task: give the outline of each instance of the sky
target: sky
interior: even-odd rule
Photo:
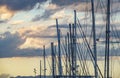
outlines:
[[[56,18],[58,19],[60,30],[61,28],[61,34],[64,36],[68,30],[67,28],[68,28],[69,23],[73,23],[74,22],[73,17],[74,19],[74,10],[78,11],[77,12],[77,17],[82,25],[83,29],[86,34],[87,39],[89,39],[91,31],[91,26],[92,22],[91,17],[91,5],[90,0],[0,0],[0,73],[0,77],[3,78],[3,76],[19,76],[17,75],[26,76],[30,75],[34,76],[33,69],[37,67],[37,74],[39,74],[39,62],[40,58],[43,62],[43,57],[36,57],[38,56],[42,56],[43,54],[43,45],[45,45],[47,54],[48,56],[50,53],[50,44],[52,41],[56,45],[57,45],[56,26]],[[106,1],[108,0],[94,0],[95,2],[95,8],[96,30],[97,38],[98,38],[100,42],[97,42],[97,47],[98,53],[99,55],[103,55],[105,37],[106,15]],[[115,43],[120,41],[120,12],[120,0],[111,0],[111,36],[110,40],[114,40],[110,42],[113,43],[110,47],[110,48],[113,53],[113,55],[120,55],[120,45]],[[119,77],[120,71],[119,73],[117,69],[119,68],[120,62],[117,61],[120,60],[116,56],[114,60],[113,58],[113,65],[115,73],[116,78]],[[80,43],[78,44],[82,44],[83,40],[82,41],[80,33],[78,33],[80,38],[79,39]],[[103,60],[102,63],[99,60],[101,67],[104,67]]]
[[[85,16],[90,17],[91,17],[91,15],[86,13],[86,10],[89,12],[87,13],[91,12],[90,0],[0,0],[0,57],[14,57],[21,56],[19,57],[30,56],[38,56],[42,55],[42,51],[43,45],[45,45],[47,51],[50,47],[50,42],[55,42],[56,45],[56,36],[55,19],[57,18],[59,19],[59,23],[63,31],[62,30],[63,36],[65,33],[65,26],[69,24],[69,23],[73,23],[73,11],[76,10],[77,12],[78,17],[81,21],[82,24],[83,23],[86,21],[82,21],[85,17]],[[102,24],[105,24],[102,18],[105,16],[105,8],[103,8],[107,5],[104,3],[102,4],[99,2],[101,0],[97,1],[96,1],[95,7],[98,9],[95,9],[96,15],[96,23],[98,26]],[[113,1],[111,0],[111,3],[115,3],[115,5],[113,4],[111,10],[112,8],[111,14],[115,14],[111,17],[113,17],[114,22],[111,23],[115,24],[118,28],[117,29],[119,33],[120,31],[120,27],[117,26],[120,24],[120,15],[119,13],[120,9],[119,3],[120,5],[120,0],[115,0]],[[91,24],[91,20],[90,19],[86,22],[89,24]],[[101,10],[100,6],[103,5],[104,5]],[[107,2],[103,0],[102,1],[104,2]]]

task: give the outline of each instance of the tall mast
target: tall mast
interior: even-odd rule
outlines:
[[[74,10],[74,19],[73,32],[73,47],[74,51],[73,55],[74,67],[74,71],[73,75],[76,76],[76,66],[77,62],[75,61],[77,61],[76,56],[76,50],[77,52],[76,45],[76,37],[77,33],[76,28],[76,10]]]
[[[70,61],[70,75],[72,75],[73,64],[72,63],[72,49],[73,51],[72,46],[72,27],[70,23],[69,26],[69,40],[70,46],[69,44],[69,49],[70,57],[69,55]]]
[[[93,47],[94,57],[95,65],[94,63],[95,72],[94,70],[95,74],[95,78],[99,77],[98,76],[97,67],[97,56],[96,43],[96,35],[95,24],[95,20],[94,7],[94,0],[91,0],[92,12],[92,24],[93,36]]]
[[[56,25],[57,31],[58,43],[58,62],[59,60],[58,64],[59,62],[58,66],[58,70],[60,77],[62,74],[62,68],[61,55],[60,42],[60,29],[58,27],[58,20],[56,18]]]
[[[45,46],[43,46],[43,50],[44,62],[44,78],[46,78],[46,61],[45,57],[46,55],[45,50]]]
[[[55,61],[54,57],[55,59],[54,47],[54,43],[52,41],[51,46],[51,50],[52,62],[52,74],[53,78],[55,78],[55,73],[54,69],[55,63]]]
[[[67,40],[67,36],[65,36],[65,42],[66,48],[65,46],[66,56],[66,60],[65,58],[66,62],[66,75],[67,77],[68,65],[68,54],[67,56],[68,52],[68,47],[67,49],[68,45]]]
[[[68,45],[67,49],[68,47],[68,55],[69,67],[69,76],[71,76],[71,52],[70,47],[71,49],[70,44],[70,37],[68,32],[67,34],[67,38],[68,40],[67,41]],[[69,25],[70,25],[70,24],[69,23]]]
[[[41,59],[40,61],[40,78],[41,78]]]
[[[54,66],[54,70],[56,76],[57,74],[56,65],[57,61],[56,56],[57,51],[56,50],[56,44],[54,47],[54,62],[55,60]]]
[[[107,12],[106,25],[106,42],[105,55],[105,78],[109,78],[109,51],[110,47],[109,49],[110,37],[110,0],[107,0]]]

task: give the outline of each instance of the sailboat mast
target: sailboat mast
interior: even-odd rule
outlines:
[[[95,65],[94,63],[95,73],[95,78],[99,77],[98,76],[97,67],[97,56],[96,43],[96,33],[95,24],[95,20],[94,7],[94,0],[91,0],[92,12],[92,24],[93,36],[93,45],[94,57]]]
[[[45,45],[43,46],[43,50],[44,62],[44,78],[46,78],[46,62],[45,55],[46,57],[45,49]]]
[[[60,77],[62,74],[62,65],[61,58],[61,54],[60,41],[60,29],[58,27],[58,20],[56,18],[56,25],[57,31],[58,43],[58,59],[59,63],[58,66],[58,70]]]
[[[55,65],[55,61],[54,57],[55,59],[54,48],[54,44],[55,43],[51,42],[51,50],[52,62],[52,74],[53,78],[55,78],[55,70],[54,69]]]
[[[106,25],[106,52],[105,53],[106,57],[105,55],[106,59],[105,57],[106,63],[106,67],[105,65],[106,69],[105,67],[106,71],[105,70],[106,73],[105,74],[106,78],[109,78],[109,53],[110,45],[109,47],[110,43],[110,0],[107,0],[107,12]]]
[[[65,45],[66,45],[65,49],[66,53],[66,58],[65,56],[66,60],[65,58],[66,62],[66,75],[67,77],[68,65],[68,47],[67,49],[68,45],[67,40],[67,36],[65,36]]]
[[[70,51],[71,46],[70,41],[70,36],[69,32],[67,33],[67,37],[68,41],[67,39],[68,47],[68,55],[69,67],[69,76],[71,76],[71,49]],[[70,24],[69,25],[70,27]]]
[[[74,29],[73,34],[73,40],[74,52],[73,56],[74,66],[74,71],[73,75],[76,76],[76,67],[77,63],[76,54],[77,49],[76,48],[76,37],[77,33],[76,28],[76,17],[77,19],[76,14],[76,10],[74,10],[74,20],[73,31]]]
[[[40,78],[41,78],[41,59],[40,61]]]

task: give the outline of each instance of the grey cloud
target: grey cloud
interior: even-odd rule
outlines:
[[[0,52],[0,57],[14,56],[17,52],[16,51],[19,45],[23,43],[25,41],[21,39],[18,33],[12,34],[9,32],[5,32],[5,33],[0,36],[3,36],[3,38],[0,38],[0,49],[1,47]]]
[[[5,23],[7,21],[5,20],[6,21],[1,20],[0,19],[0,23]]]
[[[91,11],[91,5],[90,1],[92,0],[52,0],[52,4],[57,4],[55,5],[59,6],[59,8],[52,10],[45,10],[45,11],[41,17],[41,15],[37,15],[30,21],[38,21],[42,19],[43,20],[49,19],[49,17],[53,15],[53,14],[58,12],[59,11],[63,9],[67,9],[65,10],[70,9],[74,10],[75,8],[75,10],[84,12]],[[95,12],[102,14],[103,14],[107,13],[105,11],[106,6],[107,8],[106,4],[106,1],[102,0],[104,1],[99,1],[95,0]],[[119,3],[115,3],[115,1],[114,1],[113,0],[111,13],[116,13],[120,12],[119,8],[118,10],[120,3],[118,2]],[[88,4],[83,4],[86,2],[88,2]],[[88,10],[86,10],[87,7]]]
[[[25,39],[22,39],[20,35],[18,35],[20,34],[16,32],[15,34],[11,34],[10,32],[5,32],[4,34],[0,34],[0,58],[9,57],[15,57],[20,56],[21,57],[25,57],[32,56],[30,57],[35,56],[42,56],[43,54],[43,52],[41,48],[37,49],[33,48],[19,49],[18,47],[25,42]],[[49,50],[50,51],[49,49],[51,48],[46,48],[46,50],[48,53],[47,52],[48,56],[50,54]]]
[[[54,11],[50,10],[45,10],[44,14],[42,16],[38,15],[35,16],[32,20],[33,22],[38,21],[41,19],[44,20],[48,19],[50,16],[50,15],[54,14]]]
[[[23,57],[34,56],[41,56],[43,55],[43,51],[42,48],[37,49],[33,48],[19,49],[18,47],[25,42],[25,39],[22,39],[19,34],[19,33],[12,34],[9,32],[5,32],[7,33],[2,34],[0,38],[0,58],[3,57],[12,57],[19,56]],[[48,39],[51,38],[54,40],[50,40],[56,42],[57,39],[55,26],[53,26],[55,25],[51,26],[44,30],[31,35],[32,34],[28,34],[35,31],[30,31],[25,33],[24,36],[27,35],[27,37],[36,38],[42,38],[46,39],[44,38]],[[100,33],[99,32],[103,26],[97,26],[97,38]],[[63,28],[65,32],[65,30],[67,31],[69,30],[66,30],[67,26],[65,25],[60,25],[61,31],[63,32],[62,30]],[[86,33],[85,33],[86,35],[87,37],[91,37],[89,36],[90,34],[90,26],[88,26],[88,29]],[[100,38],[104,38],[105,40],[105,31],[102,31],[102,34]],[[101,53],[103,50],[102,46],[101,49],[98,49],[99,53],[99,55],[104,55]],[[49,56],[50,54],[50,47],[45,49],[47,50],[46,51]],[[111,54],[113,55],[120,54],[118,47],[117,49],[114,50],[116,50],[116,54]],[[79,32],[78,34],[78,38],[82,38],[81,34]],[[118,33],[119,36],[120,30],[115,31]],[[85,26],[83,26],[83,27],[84,33],[85,31]],[[62,34],[62,36],[64,36],[67,34],[65,33]],[[51,35],[49,34],[54,33],[56,34],[52,35],[54,34]],[[113,37],[114,37],[112,33],[111,35]],[[105,30],[105,26],[103,29]],[[113,33],[113,31],[110,32]],[[99,44],[98,42],[97,45]],[[2,37],[3,35],[3,39]],[[48,44],[50,44],[49,42]],[[112,50],[113,52],[113,49]]]
[[[9,8],[8,9],[15,11],[18,10],[28,10],[33,8],[36,3],[40,3],[48,0],[0,0],[0,6],[5,5]]]
[[[48,9],[47,11],[46,9],[42,16],[41,15],[37,15],[30,21],[36,22],[34,21],[38,21],[42,19],[43,20],[49,19],[51,15],[52,15],[58,11],[62,9],[62,7],[59,8],[51,10]]]
[[[9,78],[11,76],[8,74],[2,74],[1,73],[0,78]]]
[[[55,4],[60,5],[58,6],[69,5],[80,2],[86,2],[91,0],[52,0],[52,3]]]

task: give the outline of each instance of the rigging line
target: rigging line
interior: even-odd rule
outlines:
[[[101,12],[103,16],[102,16],[104,21],[105,20],[106,20],[105,16],[104,16],[106,12],[106,9],[104,3],[106,3],[102,1],[104,0],[100,0],[100,8],[98,9],[101,9]]]
[[[84,66],[82,62],[83,61],[83,57],[80,50],[80,47],[77,46],[77,50],[79,61],[79,62],[81,66],[83,75],[87,75],[84,73],[87,73],[84,67],[82,66]],[[79,53],[78,54],[78,52],[79,52]],[[80,58],[80,56],[81,56],[81,57]]]
[[[55,66],[58,64],[57,59],[56,55],[57,57],[57,49],[56,51],[57,48],[55,44],[54,46],[54,53],[55,65],[54,63],[55,67],[54,66],[55,70],[53,71],[55,71],[55,75],[57,75],[57,68],[59,67]]]
[[[114,27],[113,26],[112,24],[111,27],[114,30],[114,36],[115,36],[115,38],[119,39],[119,41],[120,41],[119,37],[120,38],[119,34],[118,33],[116,25],[114,24]],[[111,18],[112,22],[113,22],[114,19],[113,18]],[[116,31],[116,35],[115,35],[115,31]],[[118,46],[120,47],[118,42]],[[114,29],[113,28],[114,28]]]
[[[116,34],[115,32],[113,28],[113,25],[111,25],[111,27],[113,31],[114,38],[118,39],[120,42],[120,38],[119,40],[120,37],[117,35],[118,34],[116,29]],[[118,41],[118,43],[119,48],[120,46]]]
[[[85,55],[84,52],[82,51],[82,54],[80,54],[81,58],[83,58],[82,60],[84,59],[85,61],[87,58],[85,59]],[[81,53],[81,51],[83,48],[79,46],[81,44],[78,44],[78,47],[79,47],[78,49],[79,49],[79,51]],[[84,57],[81,55],[84,54]],[[78,39],[79,42],[81,41]],[[77,37],[78,37],[78,34],[77,34]],[[79,48],[81,48],[81,50]],[[80,31],[79,32],[81,33]],[[87,65],[87,64],[84,64]],[[88,71],[88,68],[87,68]],[[85,48],[84,48],[85,49]],[[86,62],[85,62],[86,63]],[[87,66],[86,66],[87,67]],[[89,73],[89,72],[88,73]]]
[[[118,38],[119,40],[120,41],[119,37],[120,38],[119,34],[118,34],[117,28],[115,24],[111,24],[111,28],[112,28],[112,30],[114,31],[114,35],[115,35],[115,31],[116,31],[116,35],[115,38]],[[111,15],[111,22],[114,23],[114,20]],[[113,27],[113,26],[115,26]],[[113,28],[115,28],[113,29]],[[114,30],[114,29],[116,29]],[[118,45],[119,46],[119,45]]]
[[[66,44],[67,45],[63,44],[65,45],[63,46],[66,53],[66,66],[68,69],[68,61],[69,63],[68,56],[69,56],[68,53],[68,45],[67,47],[68,43],[66,43],[67,41],[65,42]],[[69,73],[68,70],[67,73]],[[67,40],[67,37],[66,38]]]
[[[105,7],[103,1],[104,0],[100,1],[102,0],[98,1],[100,2],[100,6],[102,14],[103,15],[104,15],[104,12],[106,12]],[[98,37],[98,39],[101,37],[102,33],[100,33]],[[103,25],[100,32],[102,32],[104,27]],[[104,16],[102,16],[104,21],[104,18],[105,20]],[[102,6],[103,4],[103,8]],[[103,11],[104,9],[105,11]]]
[[[65,48],[63,36],[61,31],[61,35],[63,40],[61,40],[61,47],[63,51],[63,54],[64,56],[66,51]],[[63,58],[63,62],[66,67],[65,58]]]
[[[85,40],[84,39],[84,41],[85,41]]]
[[[87,54],[87,53],[86,52],[86,54]],[[85,58],[84,59],[85,61]],[[87,58],[86,59],[87,61]]]
[[[94,65],[94,58],[92,57],[92,54],[91,54],[92,53],[92,50],[90,49],[87,50],[90,51],[88,52],[91,55],[90,57],[91,57],[92,61]],[[101,74],[102,74],[97,64],[97,67],[99,71],[101,76],[103,78],[103,76]],[[88,46],[88,43],[86,45],[88,48],[91,48]],[[90,53],[89,52],[90,52]]]
[[[81,66],[84,66],[84,63],[81,63],[81,61],[80,60],[83,60],[83,55],[81,54],[81,50],[80,49],[82,49],[82,47],[77,46],[77,53],[78,53],[79,62],[81,63]],[[87,73],[85,69],[85,73]],[[84,70],[85,68],[82,67]],[[78,35],[77,35],[78,36]],[[81,56],[81,57],[80,57]],[[82,64],[83,64],[83,65]],[[84,72],[83,73],[84,73]]]
[[[101,8],[103,8],[104,11],[102,12],[106,12],[107,10],[105,7],[106,4],[105,3],[104,5],[105,1],[103,3],[103,0],[99,0],[101,1]],[[103,6],[104,7],[102,7],[102,6]]]
[[[88,53],[87,55],[87,51],[85,55],[86,56],[85,59],[85,63],[87,61]],[[89,45],[90,43],[91,37],[89,40]],[[87,50],[88,52],[88,47]],[[92,33],[91,32],[91,34],[92,34]],[[88,69],[88,68],[87,67],[87,69]],[[89,71],[88,72],[89,74]]]
[[[111,28],[112,28],[114,35],[114,36],[116,38],[116,36],[115,36],[115,31],[113,30],[113,25],[111,25]],[[112,42],[113,48],[115,48]],[[114,71],[112,75],[114,76]],[[118,45],[120,47],[118,42]],[[120,64],[120,61],[119,61]],[[111,63],[114,64],[114,63]],[[118,38],[119,39],[119,38]],[[120,48],[119,49],[120,49]],[[114,54],[115,55],[115,54]],[[113,68],[114,68],[114,67]],[[114,70],[114,69],[113,69]]]
[[[102,14],[102,15],[104,15],[104,11],[101,9],[104,9],[106,13],[105,7],[103,1],[99,0],[102,2],[100,2],[100,6]],[[100,33],[98,37],[98,39],[101,37],[102,33]],[[102,32],[104,27],[103,25],[100,32]],[[104,16],[102,16],[104,21],[104,18],[105,20]],[[103,4],[103,8],[102,6]]]
[[[114,27],[113,27],[113,25],[111,25],[112,30],[114,30],[113,32],[114,32],[114,36],[115,36],[115,38],[117,38],[120,41],[119,37],[120,38],[116,28],[117,29],[116,26],[114,25]],[[119,47],[118,49],[120,49],[120,46],[119,43],[117,44]],[[120,60],[118,60],[120,65]],[[111,19],[113,23],[113,19]],[[116,31],[116,35],[115,35],[115,31]],[[113,29],[113,28],[115,28]],[[115,30],[114,29],[115,29]]]
[[[84,42],[86,42],[84,39],[83,37]],[[87,47],[87,44],[86,45]]]
[[[100,4],[100,0],[98,0],[98,3],[96,0],[97,4],[96,2],[96,7],[95,11],[96,13],[99,8]]]
[[[82,75],[86,75],[87,73],[85,68],[83,67],[84,65],[82,62],[83,60],[81,56],[80,58],[81,54],[78,54],[79,61],[79,62],[81,66],[82,71]],[[78,46],[77,49],[78,50],[79,50]],[[78,51],[76,52],[78,53]]]
[[[90,45],[91,39],[92,41],[91,37],[90,38],[88,42]],[[86,54],[86,57],[85,57],[87,61],[87,52]],[[92,32],[91,30],[91,35],[89,35],[92,36]],[[79,20],[78,17],[77,20]],[[86,27],[87,28],[87,24]],[[86,29],[86,30],[87,30],[88,29]],[[80,30],[79,29],[79,31],[80,31]]]
[[[112,74],[112,63],[113,65],[112,60],[112,53],[111,52],[113,51],[110,52],[111,58],[110,57],[111,63],[111,77],[113,77]],[[114,34],[113,28],[111,25],[111,30],[112,28],[111,32],[112,30]],[[112,44],[110,45],[114,47],[114,43],[110,43]],[[114,36],[115,36],[116,35],[114,35]]]
[[[113,65],[112,60],[112,53],[110,51],[111,57],[111,77],[113,77],[112,68],[113,70],[112,63]],[[111,24],[111,29],[113,32],[114,34],[113,26]],[[113,42],[112,45],[114,48]],[[115,38],[115,33],[114,36]],[[110,18],[112,19],[112,17]],[[112,22],[113,22],[114,21],[112,21]]]
[[[84,21],[84,23],[85,29],[84,27],[86,34],[87,32],[87,28],[86,21]],[[85,62],[85,58],[82,59],[82,54],[85,55],[85,51],[84,53],[83,51],[81,55],[81,51],[79,50],[82,61],[84,59]],[[86,76],[88,72],[86,70],[88,69],[85,69],[85,65],[83,61],[83,66],[85,70],[86,74]],[[85,13],[85,19],[87,17],[87,13]],[[83,48],[84,48],[84,47],[83,46]]]
[[[113,68],[115,67],[112,66],[114,63],[112,63],[112,55],[111,55],[111,69],[115,70]],[[114,47],[114,43],[111,43],[113,48],[116,48]],[[113,73],[112,70],[111,70],[112,78],[114,74]],[[112,29],[113,30],[113,27],[111,27]],[[113,33],[116,33],[113,31]],[[114,37],[115,37],[115,34]],[[113,53],[112,53],[113,54]]]
[[[50,70],[49,73],[51,74],[52,73],[50,64],[48,60],[48,57],[46,57]]]
[[[66,65],[65,61],[66,63],[65,58],[65,51],[64,46],[61,45],[61,46],[63,53],[64,57],[63,60],[64,67],[66,67]]]
[[[119,36],[118,38],[118,33],[116,32],[117,35],[116,36],[114,31],[115,38],[116,38],[120,41],[119,37],[120,38]],[[120,46],[119,41],[117,44],[120,50]],[[113,28],[112,26],[111,28]],[[117,30],[116,29],[116,31],[117,31]]]
[[[78,52],[79,59],[80,61],[80,57],[81,55],[81,60],[84,61],[85,61],[85,57],[82,55],[83,53],[82,49],[83,48],[79,46],[80,44],[76,47],[78,47],[79,54]],[[88,68],[86,62],[83,62],[83,66],[86,66],[84,67],[86,75],[89,74]],[[81,50],[80,51],[80,49],[81,49]],[[82,66],[82,68],[83,68],[83,67]],[[86,68],[85,69],[85,67],[86,67]],[[82,52],[82,53],[81,53],[81,52]]]
[[[66,64],[65,63],[65,58],[63,56],[62,59],[64,68]],[[64,50],[62,44],[61,45],[61,50],[64,56],[65,56]],[[64,71],[63,74],[65,74]],[[64,69],[63,68],[63,70],[64,70]]]
[[[85,17],[86,19],[89,14],[88,13],[88,6],[87,8],[88,1],[86,0],[86,4],[85,13]],[[84,25],[86,28],[85,27],[86,30],[86,34],[87,32],[87,24],[86,26],[87,20],[84,20]]]
[[[112,77],[114,77],[114,64],[115,62],[113,60],[112,64],[112,68],[113,72],[112,73]],[[115,49],[114,45],[113,47],[113,51]],[[115,55],[115,54],[114,53],[114,55]]]
[[[67,46],[63,43],[65,43],[65,40],[64,39],[60,40],[62,41],[61,44],[62,42],[61,47],[63,51],[64,58],[63,62],[64,60],[64,67],[67,69],[66,67],[67,67],[67,59],[66,61],[67,54],[66,56],[67,51],[65,46]],[[67,71],[66,69],[66,74],[65,72],[66,76],[68,72]]]
[[[65,43],[64,41],[65,45],[64,47],[66,52],[65,56],[66,64],[65,69],[66,67],[66,76],[68,72],[69,74],[68,69],[68,47],[67,38],[67,34],[64,39],[65,39]]]
[[[71,56],[70,58],[71,54],[71,51],[70,46],[71,48],[70,43],[70,33],[67,33],[67,37],[68,45],[68,52],[69,56],[68,54],[69,58],[68,60],[69,64],[69,74],[71,77]]]
[[[87,32],[88,26],[87,26],[88,24],[87,23],[88,20],[85,20],[83,25],[86,27],[84,28],[85,34],[89,33]],[[85,18],[87,18],[88,17],[89,13],[88,13],[88,7],[86,6],[86,8],[85,8],[86,12],[85,12]],[[87,59],[87,53],[86,52],[83,52],[84,55],[84,61],[85,61],[85,64]],[[87,64],[86,64],[86,67],[88,71],[88,67],[87,67]],[[92,34],[92,31],[91,31],[91,34]],[[86,2],[87,4],[88,2]],[[89,73],[89,71],[87,73]],[[85,46],[84,49],[85,49]],[[90,43],[90,41],[89,42]],[[78,18],[77,18],[78,19]],[[86,57],[85,57],[86,56]],[[85,58],[86,58],[86,59]]]
[[[81,25],[78,19],[80,30],[81,28],[82,32],[83,35],[88,48],[89,48],[90,54],[94,61],[94,59],[95,59],[91,49],[89,44],[88,43],[88,42],[84,33],[81,27]],[[98,71],[99,71],[102,78],[103,78],[103,76],[100,69],[98,65],[97,64]]]

